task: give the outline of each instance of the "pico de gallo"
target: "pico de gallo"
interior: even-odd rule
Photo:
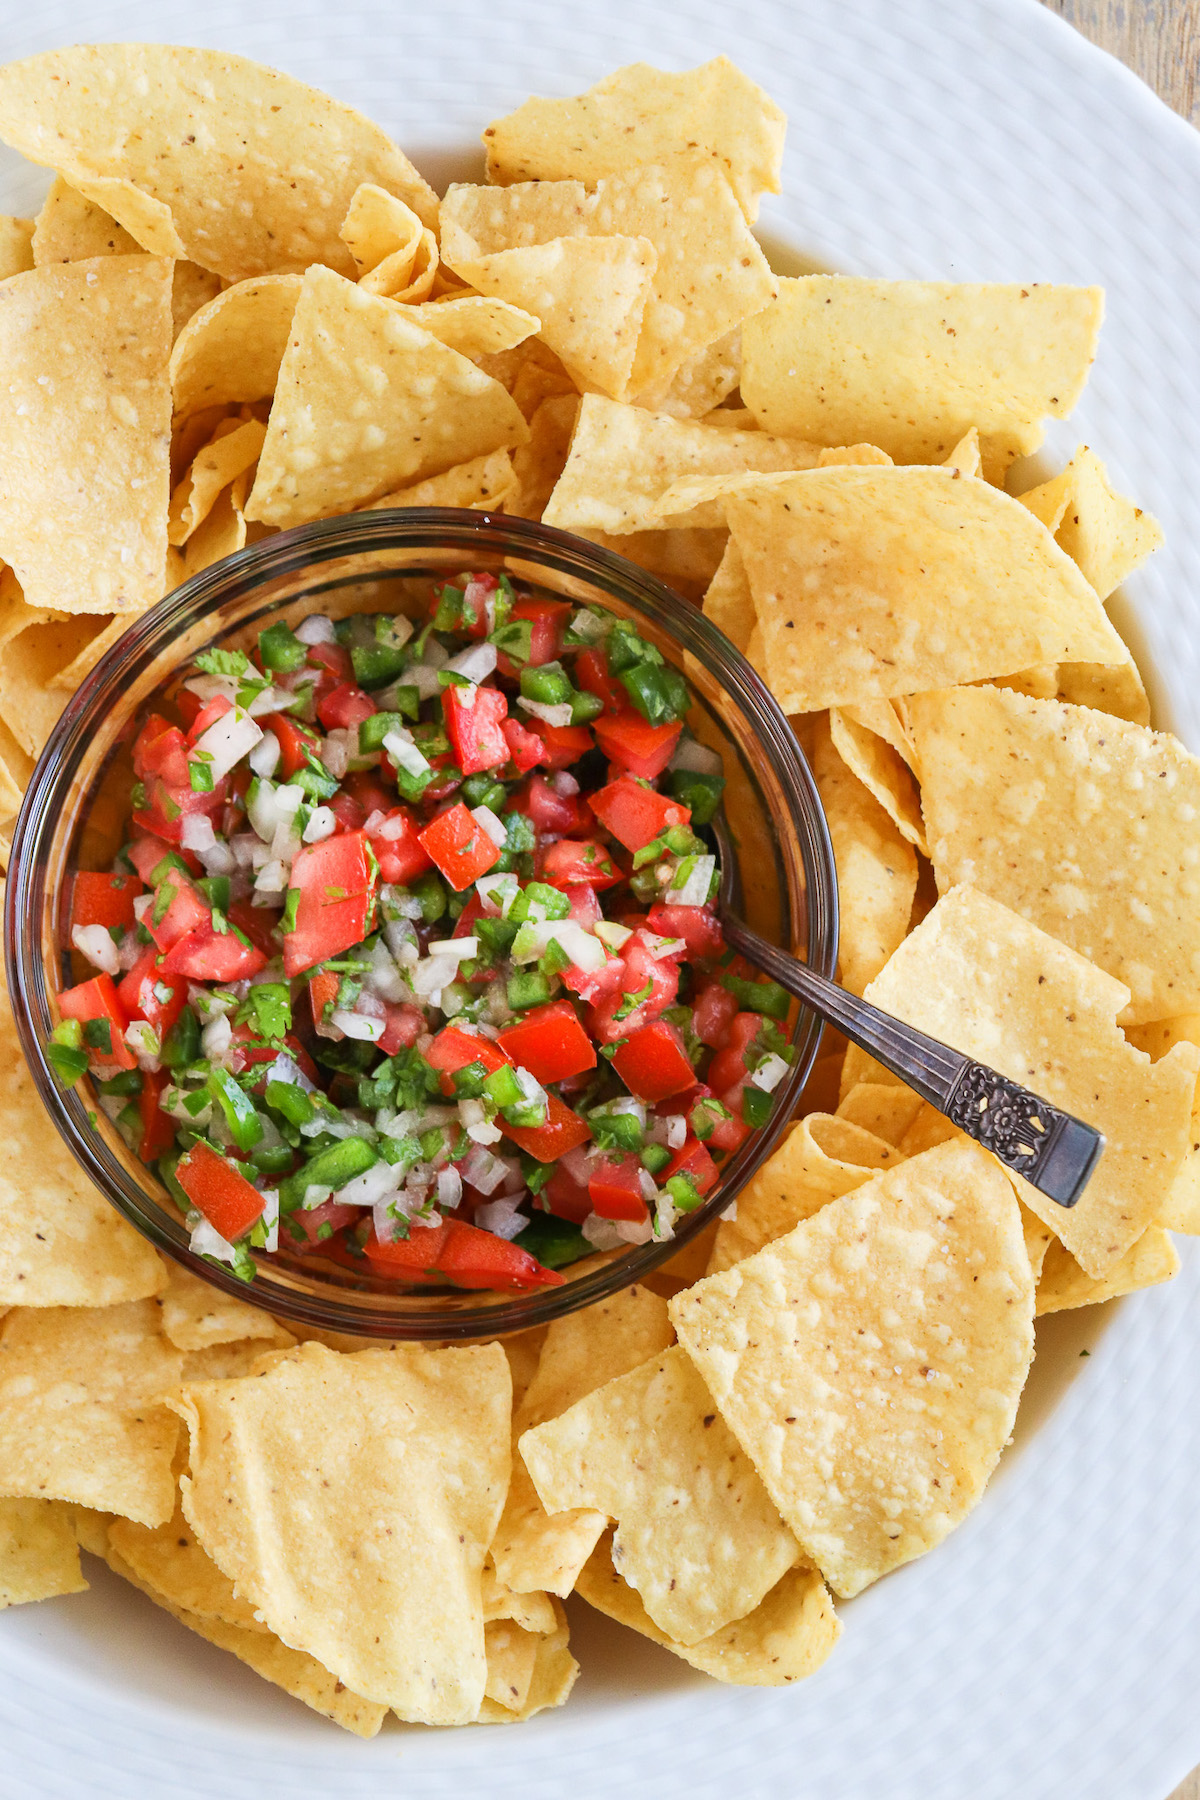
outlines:
[[[721,1163],[766,1122],[791,1058],[787,994],[727,951],[714,906],[720,871],[705,830],[722,798],[721,759],[687,730],[688,684],[626,620],[478,573],[426,586],[417,619],[394,613],[271,623],[250,650],[206,650],[173,683],[136,731],[127,840],[109,869],[75,875],[68,929],[70,945],[96,972],[63,992],[48,1054],[65,1084],[89,1076],[101,1106],[186,1215],[193,1250],[252,1280],[257,1252],[324,1257],[406,1283],[521,1290],[562,1282],[563,1267],[592,1252],[667,1237],[721,1180]]]

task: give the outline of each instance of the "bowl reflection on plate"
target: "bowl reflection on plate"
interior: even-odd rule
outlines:
[[[788,946],[823,974],[832,974],[837,952],[837,901],[832,853],[815,785],[784,716],[753,669],[704,615],[640,568],[568,534],[526,522],[449,509],[409,509],[330,519],[267,539],[200,573],[137,621],[82,686],[61,717],[30,782],[15,833],[7,900],[6,941],[10,994],[26,1058],[48,1114],[88,1176],[129,1221],[167,1254],[223,1290],[310,1326],[378,1337],[466,1341],[543,1324],[645,1276],[705,1228],[765,1162],[782,1136],[816,1054],[821,1023],[802,1012],[795,1031],[796,1055],[770,1121],[727,1163],[724,1181],[669,1240],[598,1254],[568,1268],[562,1286],[525,1295],[411,1287],[298,1250],[257,1256],[258,1276],[251,1286],[189,1251],[188,1231],[163,1187],[102,1114],[93,1128],[85,1092],[60,1088],[42,1048],[56,1021],[51,996],[73,982],[67,923],[74,871],[108,866],[121,841],[132,774],[128,755],[136,715],[181,666],[206,647],[251,648],[258,631],[278,617],[294,625],[312,613],[415,612],[422,583],[467,569],[507,574],[552,594],[636,620],[638,631],[686,674],[696,699],[688,722],[696,735],[723,754],[727,778],[726,807],[736,841],[746,918],[771,941]]]

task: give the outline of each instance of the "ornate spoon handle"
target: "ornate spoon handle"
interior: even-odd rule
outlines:
[[[948,1118],[1046,1196],[1064,1207],[1074,1206],[1102,1154],[1105,1140],[1099,1131],[1008,1078],[885,1013],[823,977],[759,935],[722,906],[722,929],[731,945],[879,1061]]]

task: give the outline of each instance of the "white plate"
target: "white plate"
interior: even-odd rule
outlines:
[[[6,1797],[112,1796],[114,1800],[350,1800],[385,1794],[444,1800],[470,1789],[493,1800],[730,1796],[751,1800],[1160,1800],[1200,1757],[1197,1654],[1200,1649],[1200,1256],[1189,1246],[1180,1280],[1118,1306],[1050,1321],[1011,1451],[978,1510],[946,1545],[843,1608],[845,1636],[825,1670],[798,1690],[736,1690],[709,1683],[666,1654],[577,1607],[576,1642],[585,1671],[567,1708],[516,1730],[388,1730],[368,1745],[343,1736],[188,1634],[97,1568],[91,1594],[9,1612],[0,1624],[0,1792]],[[218,45],[275,63],[372,113],[436,179],[477,169],[476,133],[532,91],[569,94],[636,57],[681,68],[726,50],[773,93],[790,115],[785,195],[764,207],[764,229],[814,266],[901,276],[1103,282],[1109,314],[1098,363],[1075,418],[1051,433],[1047,467],[1085,438],[1106,458],[1116,481],[1161,517],[1169,543],[1132,582],[1117,617],[1138,629],[1159,678],[1160,714],[1200,748],[1200,248],[1200,139],[1126,73],[1029,0],[612,0],[585,8],[548,0],[253,0],[42,0],[39,8],[0,0],[0,54],[5,60],[71,40],[144,37]],[[45,183],[0,165],[0,208],[27,210]]]

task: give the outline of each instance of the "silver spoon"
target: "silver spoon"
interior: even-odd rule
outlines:
[[[726,942],[873,1057],[950,1120],[1046,1196],[1066,1208],[1075,1205],[1105,1148],[1104,1134],[1008,1078],[884,1012],[817,973],[758,934],[740,918],[741,898],[738,860],[723,807],[711,822],[720,854],[721,884],[717,905]]]

